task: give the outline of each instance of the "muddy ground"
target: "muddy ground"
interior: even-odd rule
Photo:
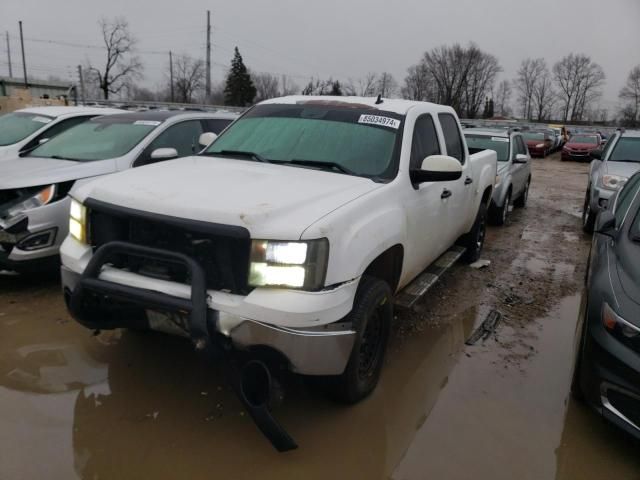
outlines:
[[[556,156],[535,161],[529,208],[514,211],[509,226],[490,229],[483,257],[492,261],[487,269],[476,270],[458,264],[412,312],[397,312],[396,328],[379,388],[373,396],[355,407],[345,408],[329,402],[317,388],[296,377],[290,382],[287,399],[275,414],[301,446],[297,451],[278,455],[261,436],[215,368],[203,364],[185,340],[156,334],[112,332],[94,336],[76,324],[66,313],[57,283],[0,275],[0,480],[43,478],[54,479],[225,478],[392,479],[640,479],[638,444],[603,421],[591,411],[570,399],[569,390],[585,265],[591,240],[580,231],[580,210],[586,184],[587,164],[561,163]],[[469,347],[464,342],[492,309],[504,315],[494,335]]]

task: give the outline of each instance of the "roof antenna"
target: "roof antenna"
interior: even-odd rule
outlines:
[[[379,94],[375,103],[377,105],[381,104],[383,103],[382,96],[383,95]]]

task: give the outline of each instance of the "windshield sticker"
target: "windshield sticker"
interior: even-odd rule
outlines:
[[[367,124],[381,126],[396,129],[400,128],[400,120],[394,119],[393,118],[380,116],[363,114],[359,117],[358,123],[363,124]]]
[[[157,126],[161,124],[161,122],[159,121],[142,120],[138,120],[133,123],[133,125],[155,126]]]
[[[508,138],[500,137],[491,137],[491,141],[500,142],[508,143],[509,141],[509,139]]]
[[[37,116],[32,118],[32,121],[42,123],[46,123],[44,124],[51,122],[52,119],[47,117],[39,116]]]

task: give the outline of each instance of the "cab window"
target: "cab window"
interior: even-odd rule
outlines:
[[[439,118],[442,129],[446,147],[447,155],[455,158],[460,161],[461,164],[464,164],[464,149],[458,124],[454,116],[450,114],[444,114],[440,113]]]
[[[410,167],[412,169],[417,169],[421,168],[422,162],[428,156],[440,154],[440,147],[433,119],[430,115],[423,115],[416,120],[413,136],[412,145]]]

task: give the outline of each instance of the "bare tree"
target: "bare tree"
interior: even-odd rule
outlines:
[[[268,99],[280,96],[279,82],[279,78],[269,73],[263,72],[256,72],[258,73],[250,72],[257,92],[255,102],[259,102]]]
[[[553,66],[553,76],[558,89],[558,97],[562,105],[562,117],[565,122],[568,120],[575,121],[581,120],[593,101],[599,98],[601,94],[601,88],[604,84],[605,75],[601,66],[594,62],[586,55],[572,53],[562,59]]]
[[[379,75],[375,84],[373,95],[380,95],[387,98],[392,97],[395,95],[398,89],[398,84],[394,77],[388,72],[384,72]]]
[[[503,117],[506,117],[511,115],[510,103],[512,92],[511,82],[507,80],[502,80],[498,85],[494,98],[495,100],[495,109],[498,114]]]
[[[553,86],[549,71],[544,60],[542,64],[543,68],[535,82],[532,97],[532,111],[531,113],[536,115],[538,121],[541,121],[550,117],[556,96]]]
[[[355,81],[351,80],[343,87],[347,95],[364,96],[374,96],[376,93],[376,86],[378,78],[377,73],[370,72]]]
[[[476,118],[487,96],[492,92],[497,74],[502,71],[497,58],[490,54],[483,52],[473,44],[466,50],[471,63],[471,67],[465,81],[463,110],[468,118]]]
[[[640,116],[640,64],[632,69],[628,76],[625,86],[620,90],[619,97],[625,104],[623,111],[625,119],[625,123],[630,126],[635,126],[636,122],[640,121],[639,114]]]
[[[437,96],[434,82],[431,75],[426,66],[423,62],[408,68],[407,72],[402,89],[402,96],[407,99],[421,101],[435,101]]]
[[[181,54],[174,57],[173,65],[174,75],[174,85],[175,95],[178,102],[187,103],[192,103],[196,94],[200,92],[204,87],[205,77],[205,65],[203,59],[195,59],[187,54]]]
[[[142,64],[139,58],[133,54],[136,40],[130,32],[128,22],[123,18],[119,17],[110,21],[103,18],[99,22],[106,50],[106,60],[102,69],[94,66],[89,67],[96,76],[105,100],[108,99],[110,94],[118,94],[130,80],[141,77],[142,69]]]
[[[487,95],[492,91],[496,76],[501,70],[497,60],[494,56],[480,50],[476,45],[472,44],[467,47],[463,47],[458,44],[451,46],[440,46],[425,53],[421,62],[421,66],[427,74],[428,81],[432,82],[435,93],[432,100],[439,103],[452,106],[459,114],[465,113],[470,117],[475,117]],[[412,73],[423,73],[418,69]]]
[[[515,80],[514,84],[518,92],[518,102],[521,108],[522,116],[526,119],[533,119],[534,113],[534,94],[536,90],[536,86],[539,79],[547,68],[544,59],[540,58],[535,59],[527,58],[522,61]]]
[[[288,77],[286,75],[282,75],[280,81],[280,89],[279,94],[282,96],[286,96],[293,95],[300,92],[300,87]]]

